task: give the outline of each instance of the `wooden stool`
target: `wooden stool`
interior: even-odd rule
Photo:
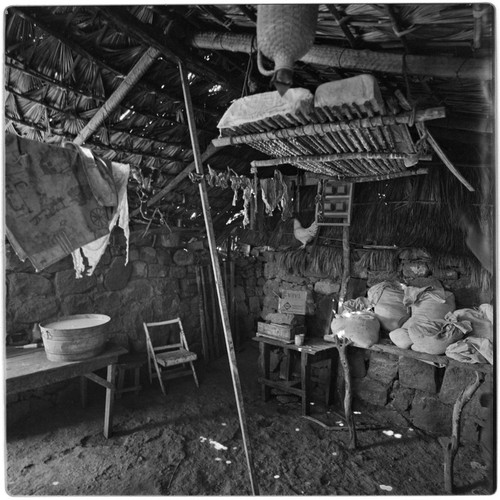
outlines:
[[[146,360],[145,356],[140,354],[128,354],[121,357],[116,365],[117,375],[116,391],[115,392],[116,398],[120,398],[122,393],[128,392],[132,392],[138,393],[142,387],[140,384],[140,369],[145,364]],[[124,388],[126,372],[133,372],[133,385]]]

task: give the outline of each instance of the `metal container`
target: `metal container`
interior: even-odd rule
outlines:
[[[53,361],[75,361],[87,359],[95,356],[101,353],[104,349],[107,338],[104,327],[111,319],[109,316],[100,314],[79,314],[60,318],[40,325],[44,347],[48,360]]]

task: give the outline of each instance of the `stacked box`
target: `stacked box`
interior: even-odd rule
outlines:
[[[258,322],[257,329],[257,335],[275,339],[280,340],[286,342],[293,342],[296,334],[305,334],[305,325],[296,325],[284,324],[272,323]]]

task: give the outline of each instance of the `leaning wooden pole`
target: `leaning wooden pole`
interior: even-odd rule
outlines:
[[[217,251],[216,243],[205,180],[204,176],[195,123],[188,80],[181,62],[178,61],[179,68],[183,91],[192,146],[196,167],[196,172],[199,178],[199,189],[210,252],[211,260],[215,278],[217,294],[231,373],[240,423],[253,496],[259,494],[257,481],[256,481],[252,455],[248,434],[243,398],[232,337],[228,312]]]
[[[150,47],[142,56],[115,91],[79,133],[73,142],[78,145],[82,145],[99,127],[108,116],[116,109],[127,94],[135,85],[154,62],[161,53],[157,49]]]

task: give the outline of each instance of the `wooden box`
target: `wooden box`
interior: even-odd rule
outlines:
[[[264,336],[280,340],[287,342],[293,342],[296,334],[305,334],[305,326],[295,326],[272,323],[258,322],[257,329],[257,336]]]
[[[281,313],[285,313],[301,315],[305,315],[306,313],[307,291],[283,290],[282,295],[278,302],[278,311]]]

